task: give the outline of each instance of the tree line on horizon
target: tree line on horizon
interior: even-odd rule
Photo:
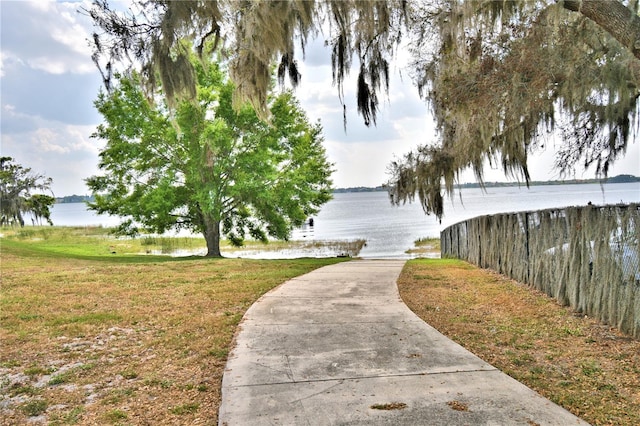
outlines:
[[[574,184],[588,184],[611,183],[629,183],[640,182],[640,177],[628,174],[621,174],[616,176],[599,179],[579,179],[561,180],[533,181],[529,184],[532,186],[551,185]],[[374,187],[363,186],[351,187],[339,187],[332,190],[333,193],[381,192],[385,192],[388,190],[382,185]],[[56,197],[56,203],[76,203],[94,201],[94,195],[79,195],[73,194],[73,195],[61,197]],[[485,182],[482,184],[486,187],[518,186],[523,184],[518,182]],[[465,183],[455,186],[459,188],[480,188],[480,183]]]

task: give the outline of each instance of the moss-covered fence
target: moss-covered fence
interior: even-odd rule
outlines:
[[[456,257],[509,276],[542,291],[578,311],[612,325],[635,337],[640,339],[640,204],[574,207],[482,216],[467,220],[448,227],[441,234],[441,251],[443,257]]]

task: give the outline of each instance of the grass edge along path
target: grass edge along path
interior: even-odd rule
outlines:
[[[398,281],[398,287],[403,300],[413,312],[442,333],[489,363],[590,423],[596,425],[640,425],[640,342],[610,327],[576,313],[543,294],[489,270],[483,270],[460,260],[448,259],[409,260]]]
[[[0,424],[8,425],[28,423],[60,425],[73,424],[83,425],[154,424],[217,425],[221,381],[228,352],[238,325],[247,308],[263,294],[285,281],[320,267],[342,261],[338,259],[257,260],[192,258],[178,259],[156,256],[66,255],[58,248],[48,252],[46,242],[1,240],[0,257],[2,277],[0,297]]]

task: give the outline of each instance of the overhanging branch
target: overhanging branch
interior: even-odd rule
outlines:
[[[622,44],[625,48],[629,49],[636,58],[640,60],[640,17],[618,0],[559,0],[566,9],[579,13],[592,20]]]

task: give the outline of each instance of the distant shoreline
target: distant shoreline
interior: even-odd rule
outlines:
[[[632,175],[619,175],[603,179],[579,179],[563,180],[541,181],[531,181],[528,186],[550,186],[563,185],[586,184],[605,184],[628,183],[640,182],[640,178]],[[523,182],[486,182],[482,185],[477,182],[473,183],[456,184],[455,189],[472,188],[520,187],[527,185]],[[386,191],[385,186],[379,186],[375,187],[358,187],[340,188],[334,189],[333,193],[347,193],[370,192],[379,192]]]
[[[544,181],[531,181],[529,186],[571,185],[569,184],[588,184],[629,183],[640,182],[640,178],[632,175],[619,175],[605,179],[578,179],[566,180]],[[333,190],[333,193],[347,193],[370,192],[383,192],[387,190],[384,186],[379,186],[375,187],[359,187],[337,188]],[[56,197],[56,203],[70,203],[91,202],[95,200],[92,195],[75,195],[60,197]],[[524,182],[485,182],[483,188],[509,187],[514,187],[525,186]],[[466,183],[454,185],[456,189],[469,188],[478,188],[483,187],[478,183]]]

